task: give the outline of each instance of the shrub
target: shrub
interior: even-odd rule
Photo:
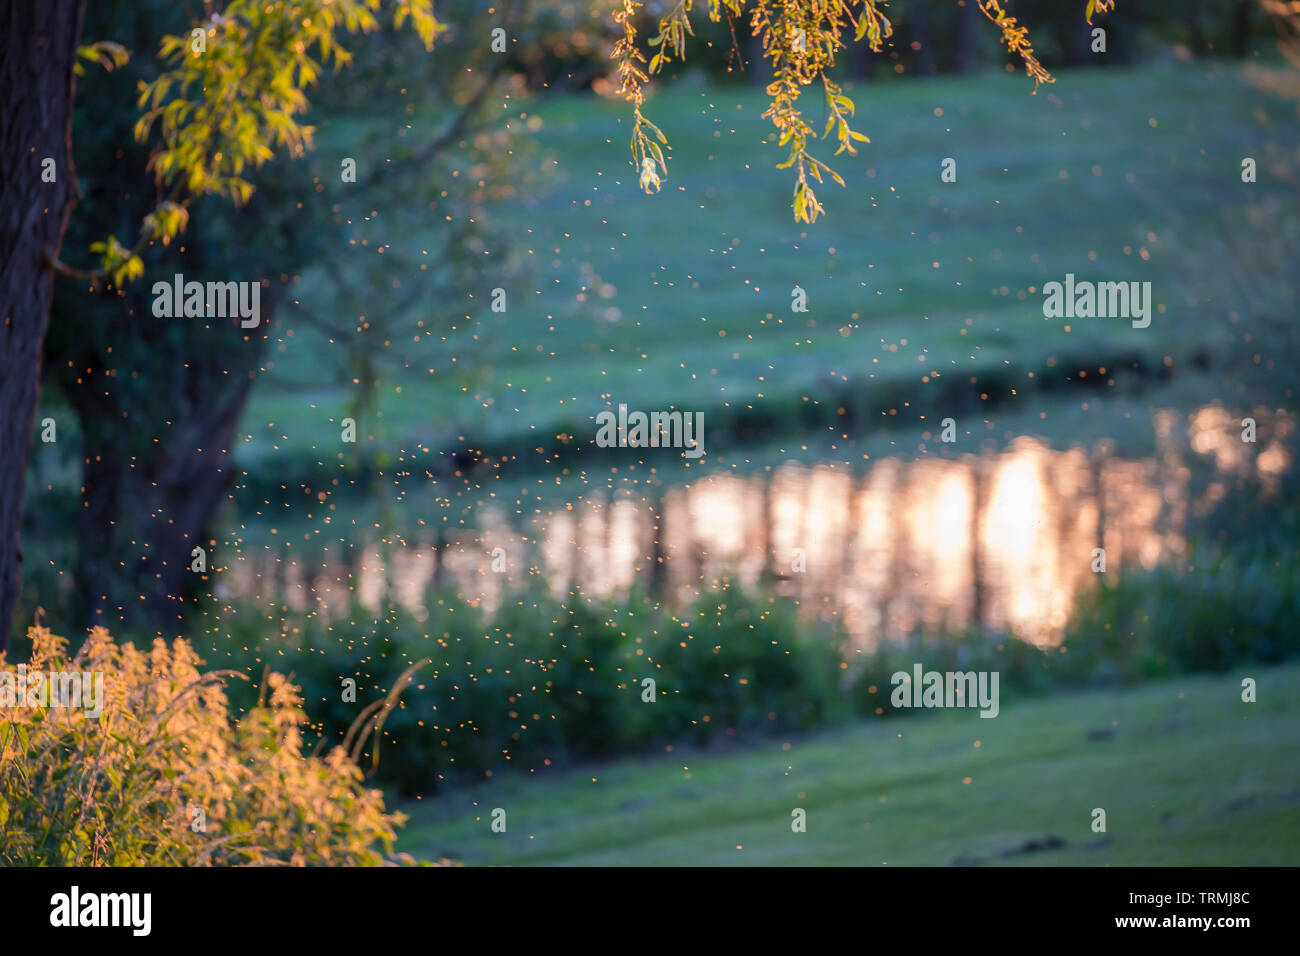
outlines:
[[[791,600],[748,595],[737,586],[703,594],[695,608],[674,614],[639,592],[618,600],[594,601],[576,591],[560,601],[542,589],[516,596],[489,616],[450,595],[426,601],[429,617],[421,622],[391,607],[378,614],[356,607],[331,623],[314,616],[297,617],[279,633],[253,633],[261,624],[253,614],[228,617],[205,637],[210,657],[248,674],[257,674],[268,660],[281,661],[302,685],[322,740],[338,742],[366,703],[387,696],[403,669],[424,660],[383,725],[377,775],[407,792],[427,793],[449,778],[478,776],[507,765],[535,771],[549,764],[642,751],[670,741],[703,741],[736,733],[811,729],[846,713],[837,636],[828,629],[800,619]],[[349,676],[357,682],[356,701],[343,701],[340,682]],[[642,701],[644,678],[656,681],[655,703]]]
[[[1286,548],[1287,537],[1265,549],[1203,546],[1194,553],[1196,572],[1171,567],[1131,572],[1080,595],[1061,647],[1038,648],[1012,636],[973,627],[961,632],[922,634],[857,653],[837,626],[800,614],[796,601],[727,584],[702,592],[692,607],[666,608],[640,593],[597,602],[576,591],[560,600],[542,587],[512,595],[490,616],[448,592],[427,594],[425,621],[390,606],[375,613],[356,604],[331,621],[310,613],[291,617],[268,633],[264,614],[237,612],[223,615],[203,638],[205,656],[248,675],[259,675],[269,661],[287,669],[304,690],[322,746],[339,743],[363,709],[389,697],[408,667],[423,662],[377,734],[368,736],[355,755],[375,758],[379,778],[409,793],[430,793],[446,780],[478,778],[509,766],[533,773],[565,762],[645,751],[663,744],[816,729],[851,714],[893,716],[917,713],[890,707],[891,675],[920,661],[928,671],[997,671],[1002,693],[1037,694],[1068,686],[1095,686],[1246,663],[1282,661],[1300,651],[1293,622],[1300,613],[1300,557]],[[344,700],[339,690],[345,677],[356,681],[356,699]],[[642,702],[642,680],[655,679],[656,701]],[[231,697],[252,707],[252,695],[237,687]]]
[[[1194,550],[1185,567],[1164,567],[1129,573],[1082,596],[1071,624],[1069,646],[1076,667],[1092,682],[1104,680],[1133,681],[1176,673],[1220,671],[1247,663],[1272,664],[1294,657],[1300,645],[1295,623],[1300,614],[1300,555],[1265,549],[1256,553],[1203,547]]]
[[[1056,648],[1043,649],[1008,635],[971,628],[957,633],[919,634],[903,641],[883,642],[854,662],[853,700],[858,713],[882,716],[905,716],[917,714],[916,710],[891,706],[892,677],[896,672],[912,673],[914,664],[920,663],[926,671],[953,672],[997,672],[1001,691],[1016,690],[1025,693],[1038,693],[1049,689],[1060,677]]]
[[[690,733],[699,741],[724,731],[743,732],[809,730],[843,717],[848,708],[841,682],[841,637],[828,628],[800,619],[793,601],[748,593],[736,585],[705,595],[682,616],[673,615],[660,657],[665,673],[659,682],[673,694],[671,705],[675,710],[671,731]]]
[[[29,630],[32,650],[27,672],[102,673],[104,706],[100,716],[26,695],[0,701],[0,863],[7,865],[160,865],[289,864],[373,865],[410,859],[391,855],[396,830],[404,816],[385,812],[381,792],[364,787],[360,770],[341,747],[322,757],[302,755],[301,727],[305,721],[298,690],[281,675],[270,673],[257,704],[236,722],[230,718],[223,682],[233,671],[199,672],[200,659],[185,641],[156,641],[148,652],[116,643],[103,628],[94,629],[75,657],[68,657],[65,640],[38,626]]]

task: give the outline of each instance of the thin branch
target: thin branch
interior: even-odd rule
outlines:
[[[439,136],[423,149],[407,157],[389,164],[385,169],[389,172],[402,172],[414,166],[426,164],[463,137],[470,119],[494,87],[498,78],[504,71],[508,63],[507,57],[500,57],[480,87],[452,121]]]

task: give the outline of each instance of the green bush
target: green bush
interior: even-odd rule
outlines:
[[[578,591],[562,602],[543,592],[515,598],[489,616],[453,598],[431,599],[428,619],[420,622],[391,608],[378,617],[359,608],[332,624],[304,614],[277,633],[258,637],[255,616],[229,615],[203,638],[210,658],[253,675],[271,662],[287,668],[303,688],[320,740],[337,743],[367,704],[386,697],[405,668],[420,664],[377,735],[379,753],[362,747],[361,757],[377,761],[377,775],[409,792],[427,792],[449,777],[477,776],[506,765],[527,769],[642,750],[665,743],[769,730],[809,729],[847,713],[837,639],[829,630],[800,622],[792,601],[754,598],[731,586],[703,597],[686,617],[675,615],[638,593],[616,602],[591,602]],[[343,700],[343,679],[356,680],[356,700]],[[643,701],[643,679],[655,679],[655,701]]]
[[[666,640],[660,654],[665,676],[659,682],[670,694],[668,730],[702,741],[720,732],[808,730],[847,715],[848,708],[842,685],[841,639],[835,632],[799,619],[796,606],[791,601],[753,595],[736,586],[702,596],[693,608],[668,618]]]
[[[996,672],[999,676],[999,693],[1011,690],[1027,693],[1043,692],[1061,679],[1057,648],[1043,649],[1013,637],[974,629],[958,633],[917,635],[909,640],[883,643],[855,662],[852,695],[855,711],[880,716],[899,716],[915,713],[911,710],[891,707],[892,675],[900,671],[911,674],[914,664],[920,663],[926,671],[953,672]]]
[[[1197,550],[1181,568],[1165,567],[1127,574],[1082,596],[1072,621],[1069,643],[1073,677],[1087,682],[1132,681],[1175,673],[1222,670],[1245,663],[1276,663],[1295,655],[1300,643],[1300,561],[1294,553]]]
[[[1276,547],[1200,550],[1188,567],[1132,572],[1080,595],[1061,646],[1038,648],[1008,635],[974,629],[885,643],[866,653],[844,652],[848,642],[836,627],[808,619],[794,602],[728,585],[703,593],[689,608],[667,609],[639,593],[600,603],[575,592],[562,601],[543,590],[513,596],[490,616],[450,595],[432,596],[423,621],[390,607],[377,615],[358,606],[330,623],[310,614],[290,618],[279,632],[260,633],[266,618],[244,613],[227,614],[203,639],[206,657],[255,677],[269,665],[286,670],[302,685],[321,745],[338,744],[362,710],[388,698],[406,669],[419,664],[378,734],[364,740],[357,756],[377,763],[378,776],[408,792],[428,792],[447,779],[479,777],[508,766],[534,772],[554,765],[649,749],[676,742],[702,744],[739,735],[811,730],[853,714],[891,716],[909,713],[890,707],[891,675],[920,663],[929,671],[998,671],[1001,693],[1036,694],[1061,686],[1098,686],[1178,673],[1282,660],[1300,650],[1294,622],[1300,609],[1300,562],[1285,550],[1285,535]],[[642,701],[644,679],[655,679],[655,702]],[[356,698],[344,700],[343,679],[356,681]]]

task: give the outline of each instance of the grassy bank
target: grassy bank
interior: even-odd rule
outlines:
[[[1299,665],[1240,669],[1220,676],[1172,679],[1121,691],[1090,692],[1026,701],[1004,698],[997,719],[981,719],[972,711],[941,711],[914,721],[865,721],[810,737],[781,739],[742,749],[682,751],[537,777],[513,776],[406,806],[412,818],[401,840],[403,849],[420,857],[450,856],[469,864],[932,865],[964,864],[1047,865],[1294,865],[1300,858]],[[1258,681],[1258,703],[1241,702],[1241,680],[1248,675]],[[807,810],[807,833],[791,832],[791,810]],[[491,811],[507,810],[507,832],[491,832]],[[1106,833],[1091,831],[1092,810],[1106,809]]]
[[[1221,361],[1241,333],[1232,325],[1272,299],[1284,274],[1261,247],[1226,268],[1225,221],[1251,202],[1293,203],[1284,159],[1296,145],[1292,105],[1253,89],[1235,65],[1069,72],[1043,95],[1030,96],[1022,78],[1003,76],[878,85],[857,90],[863,125],[874,141],[836,163],[849,186],[821,189],[829,214],[810,228],[790,222],[788,174],[753,89],[704,85],[690,77],[666,86],[648,107],[674,139],[669,181],[656,198],[640,194],[627,164],[625,105],[589,95],[561,96],[535,104],[530,131],[549,187],[541,198],[495,203],[484,215],[515,241],[486,255],[523,257],[532,277],[503,314],[486,309],[488,289],[467,288],[447,301],[420,302],[386,322],[413,335],[394,336],[393,361],[377,370],[377,418],[362,425],[379,450],[414,472],[447,465],[446,449],[487,449],[537,467],[594,435],[593,416],[609,404],[706,410],[715,447],[799,428],[912,426],[1033,395],[1040,386],[1079,377],[1142,381]],[[278,319],[280,343],[245,415],[239,457],[252,476],[297,477],[323,454],[331,467],[350,390],[319,378],[341,348],[288,308]],[[1040,286],[1071,272],[1088,279],[1150,280],[1156,307],[1149,329],[1133,329],[1124,319],[1044,320]],[[304,313],[331,311],[332,285],[308,274],[299,287]],[[360,139],[359,119],[324,124],[322,154]],[[1268,154],[1270,173],[1248,187],[1240,181],[1240,157]],[[418,248],[428,238],[374,225],[377,239]],[[808,313],[790,312],[794,286],[808,292]],[[958,161],[957,183],[938,179],[945,156]]]

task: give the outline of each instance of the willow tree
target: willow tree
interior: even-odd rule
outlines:
[[[856,152],[854,142],[869,142],[869,138],[851,127],[856,106],[831,74],[838,56],[852,43],[865,43],[874,52],[880,52],[893,31],[882,0],[708,0],[707,17],[716,23],[725,16],[733,25],[746,22],[774,77],[765,89],[771,103],[762,118],[771,120],[789,154],[779,167],[794,170],[793,214],[796,221],[812,223],[825,211],[812,187],[826,176],[843,186],[842,176],[811,151],[812,140],[834,138],[836,155]],[[623,32],[612,53],[620,83],[617,93],[633,105],[631,151],[642,189],[656,193],[668,171],[664,151],[669,139],[644,113],[645,87],[669,62],[685,59],[688,36],[692,35],[691,15],[699,5],[692,0],[677,0],[658,22],[658,31],[643,44],[638,39],[639,9],[644,5],[636,0],[624,0],[613,18]],[[998,28],[1007,50],[1021,60],[1036,92],[1038,85],[1054,81],[1036,57],[1027,29],[1008,13],[1000,0],[955,0],[974,4]],[[828,119],[820,135],[807,121],[798,101],[809,86],[820,89]],[[1114,8],[1115,0],[1087,0],[1082,14],[1087,21]]]
[[[158,67],[139,85],[134,137],[146,148],[147,208],[136,216],[133,203],[123,203],[125,230],[101,236],[72,252],[60,248],[79,187],[71,159],[76,74],[87,68],[120,69],[133,52],[113,42],[81,43],[84,0],[5,4],[0,40],[0,95],[6,120],[0,126],[0,185],[3,210],[0,237],[7,258],[0,288],[0,607],[0,647],[4,647],[19,591],[21,509],[24,476],[56,276],[64,276],[85,290],[130,300],[151,252],[183,247],[192,207],[208,197],[243,206],[254,196],[254,172],[278,156],[302,154],[311,144],[313,129],[302,121],[310,104],[306,93],[324,70],[346,66],[351,56],[341,43],[348,35],[376,31],[386,7],[396,28],[409,23],[429,50],[442,29],[428,0],[310,0],[205,2],[201,19],[158,39]],[[144,570],[130,569],[165,592],[188,552],[175,542],[194,542],[208,514],[187,513],[181,496],[155,495],[144,504],[150,527],[135,530],[159,534],[158,547],[143,547]],[[206,485],[227,479],[233,414],[222,413],[213,434],[178,428],[174,444],[197,454]],[[123,469],[147,472],[154,450],[137,455],[119,446],[87,455],[86,481],[102,479],[95,466],[121,458]],[[129,369],[70,367],[74,379],[95,379],[102,394],[114,377],[133,378]],[[138,306],[123,310],[121,336],[138,336],[146,318]],[[176,369],[173,382],[136,383],[135,387],[185,388],[186,370]],[[131,169],[121,171],[123,196],[140,197]],[[167,476],[161,468],[139,483],[146,488]],[[106,565],[123,557],[100,552],[93,557]],[[242,333],[237,320],[224,330],[230,336]],[[94,259],[88,266],[70,264],[83,257]],[[168,459],[179,467],[181,454]]]
[[[871,141],[851,126],[856,106],[832,76],[838,56],[851,44],[863,44],[879,54],[894,31],[886,12],[887,0],[707,0],[707,17],[716,23],[725,17],[733,27],[746,24],[773,77],[765,90],[771,101],[762,118],[771,120],[789,154],[779,167],[794,169],[793,213],[795,221],[812,223],[825,211],[812,187],[826,176],[843,186],[845,182],[826,161],[812,154],[810,144],[817,139],[836,142],[835,155],[856,152],[853,143]],[[620,83],[618,92],[633,108],[631,151],[642,189],[656,193],[668,172],[664,151],[669,139],[644,113],[646,87],[670,62],[684,60],[693,16],[705,2],[675,0],[644,43],[638,40],[643,3],[638,0],[623,0],[613,19],[622,33],[612,53]],[[1021,61],[1035,93],[1039,85],[1055,81],[1036,56],[1027,28],[1009,14],[1002,0],[951,0],[968,9],[973,5],[997,28],[1008,52]],[[1295,0],[1257,0],[1278,32],[1279,51],[1292,63],[1300,67],[1300,3]],[[825,105],[826,124],[820,135],[805,118],[798,101],[809,86],[819,89]],[[1086,23],[1115,9],[1117,0],[1079,0]],[[1238,0],[1237,44],[1246,45],[1253,0]]]

